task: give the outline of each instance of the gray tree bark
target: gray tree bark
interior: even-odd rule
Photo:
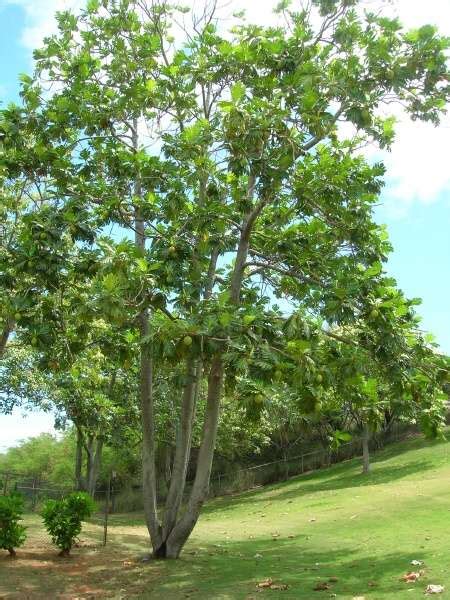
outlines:
[[[225,346],[212,357],[208,380],[207,400],[200,448],[197,463],[196,473],[193,486],[185,512],[171,529],[167,526],[164,530],[164,541],[154,556],[168,558],[177,558],[195,526],[198,520],[202,506],[208,495],[211,470],[216,441],[224,374],[224,357],[226,350]],[[264,200],[256,204],[243,220],[230,287],[230,299],[233,304],[238,305],[240,301],[241,290],[248,253],[251,233],[254,223],[265,205]],[[247,195],[249,200],[253,199],[256,180],[252,174],[249,178]],[[207,282],[208,295],[212,290],[211,282]],[[210,258],[217,263],[217,253]]]
[[[14,320],[10,318],[7,318],[6,322],[0,335],[0,360],[5,353],[7,344],[10,336],[14,328],[15,324]]]
[[[85,487],[82,474],[83,458],[83,437],[81,431],[77,429],[76,453],[75,460],[75,486],[77,491],[84,491]]]
[[[149,339],[150,329],[149,314],[147,309],[142,309],[137,318],[141,342],[140,359],[140,376],[139,395],[143,436],[142,451],[143,479],[143,489],[144,509],[147,526],[154,549],[160,547],[162,542],[162,528],[158,517],[156,484],[157,478],[155,456],[156,455],[154,421],[153,380],[153,362]],[[145,256],[146,246],[145,223],[138,205],[134,212],[135,245]],[[133,121],[132,142],[135,153],[139,150],[138,127],[137,118]],[[139,175],[135,178],[134,196],[138,198],[142,197],[142,189]]]
[[[208,379],[208,389],[206,410],[202,434],[202,440],[197,461],[197,468],[194,482],[187,507],[184,513],[170,533],[166,541],[164,550],[166,558],[178,558],[182,549],[193,529],[199,517],[201,508],[207,496],[217,433],[224,369],[222,355],[218,354],[213,358]]]
[[[370,453],[369,449],[370,437],[370,432],[369,428],[367,424],[365,424],[363,429],[362,438],[363,462],[363,473],[366,474],[370,472]]]
[[[171,480],[166,502],[163,527],[163,537],[166,538],[175,525],[183,497],[190,454],[193,424],[195,412],[196,396],[199,364],[193,359],[189,358],[187,361],[186,372],[186,379],[183,396],[181,411],[180,426],[177,437]]]
[[[89,436],[87,443],[87,459],[86,482],[86,490],[93,498],[96,491],[100,469],[103,447],[103,439],[92,436]]]

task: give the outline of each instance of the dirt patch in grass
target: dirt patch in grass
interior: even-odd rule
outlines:
[[[18,551],[17,558],[12,559],[5,553],[0,553],[0,599],[29,600],[64,600],[138,597],[151,588],[154,579],[158,578],[159,564],[147,565],[141,562],[137,551],[140,545],[144,548],[145,538],[135,539],[136,548],[130,549],[130,544],[118,543],[113,534],[108,545],[104,548],[98,540],[98,532],[96,526],[87,526],[87,536],[81,539],[68,558],[60,558],[57,551],[42,535],[35,522],[37,518],[33,516],[25,519],[25,524],[29,526],[29,536],[25,546]]]

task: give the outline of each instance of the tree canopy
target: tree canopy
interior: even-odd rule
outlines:
[[[126,0],[89,1],[85,11],[58,13],[59,32],[35,52],[36,73],[22,78],[22,104],[2,110],[0,123],[2,191],[12,230],[21,205],[18,240],[25,248],[2,249],[2,262],[12,274],[2,280],[1,294],[9,299],[1,316],[6,339],[17,322],[17,338],[32,344],[51,367],[73,375],[77,361],[85,361],[72,382],[77,387],[88,385],[92,409],[99,397],[89,388],[102,374],[94,356],[109,363],[104,382],[117,371],[133,375],[141,409],[145,511],[155,557],[177,557],[195,525],[207,493],[223,396],[237,398],[251,415],[270,408],[269,397],[285,385],[304,412],[319,410],[325,403],[349,404],[364,422],[376,423],[384,409],[413,412],[430,432],[437,432],[442,421],[442,387],[448,376],[447,365],[420,331],[414,307],[383,269],[391,248],[385,228],[374,223],[373,210],[383,185],[384,165],[366,161],[360,147],[369,142],[388,149],[396,132],[389,106],[400,103],[411,118],[438,122],[449,96],[448,43],[431,25],[406,32],[398,21],[364,10],[359,0],[313,0],[299,8],[291,2],[280,2],[285,24],[266,28],[238,22],[228,31],[222,31],[214,2],[181,33],[174,25],[185,10],[162,1]],[[172,473],[163,518],[157,508],[155,447],[160,414],[169,397],[177,408],[170,413],[177,424]],[[182,503],[192,441],[197,432],[199,446],[195,478],[186,507]],[[32,305],[23,317],[14,308],[23,301]],[[23,202],[17,192],[21,184],[28,192]],[[27,261],[17,262],[26,251]]]

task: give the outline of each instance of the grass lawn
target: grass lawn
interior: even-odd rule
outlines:
[[[336,598],[344,600],[362,597],[366,600],[396,600],[424,598],[425,587],[430,583],[445,585],[445,593],[431,597],[450,599],[450,480],[449,443],[414,438],[391,446],[376,455],[371,475],[361,476],[359,461],[355,460],[259,490],[212,501],[207,506],[180,561],[143,563],[139,560],[148,550],[146,531],[141,515],[112,515],[109,540],[106,548],[100,547],[101,527],[92,523],[85,526],[79,549],[75,548],[71,559],[58,558],[36,516],[28,516],[29,538],[16,561],[0,555],[0,598],[40,599],[113,598],[228,600],[298,599],[303,600]],[[288,586],[288,590],[258,589],[257,584],[268,578]],[[415,584],[400,581],[402,574],[420,569],[425,572]],[[411,560],[425,561],[422,567],[411,567]],[[327,588],[321,591],[313,590],[318,583]]]

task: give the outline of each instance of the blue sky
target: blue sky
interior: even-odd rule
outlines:
[[[388,272],[396,278],[399,285],[409,297],[421,297],[424,303],[417,309],[423,319],[423,328],[433,333],[444,351],[450,354],[450,168],[450,118],[446,118],[438,129],[420,124],[412,124],[400,113],[397,140],[390,154],[383,157],[387,166],[387,184],[382,196],[383,203],[377,210],[376,217],[379,222],[386,223],[394,246],[394,252],[387,267]],[[19,87],[17,77],[20,72],[31,72],[31,49],[39,45],[42,36],[54,29],[53,12],[67,7],[74,8],[82,4],[82,0],[0,0],[0,100],[3,105],[17,97]],[[425,22],[437,23],[450,36],[450,3],[446,0],[429,0],[425,3],[411,0],[395,0],[389,10],[396,12],[407,26],[416,26]],[[48,415],[31,415],[25,420],[19,414],[8,417],[0,417],[0,451],[17,440],[39,432],[52,430],[52,418]],[[249,20],[272,22],[271,8],[276,4],[275,0],[233,0],[235,7],[247,7]]]

